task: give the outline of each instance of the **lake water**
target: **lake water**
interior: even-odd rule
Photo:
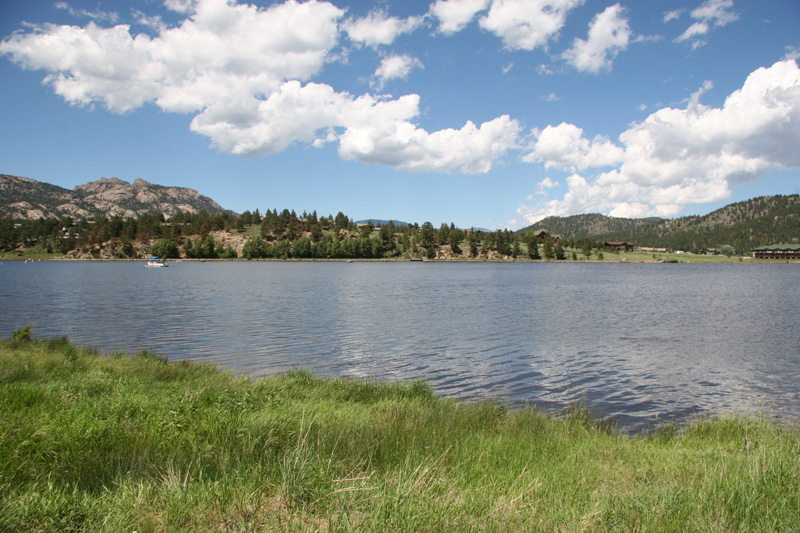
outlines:
[[[15,328],[31,323],[35,337],[67,336],[76,344],[93,347],[103,352],[152,350],[172,360],[192,359],[255,377],[300,366],[321,374],[395,380],[428,378],[437,393],[465,399],[495,398],[510,405],[531,403],[553,412],[582,401],[633,431],[667,418],[680,421],[695,413],[751,412],[771,407],[774,416],[792,420],[800,419],[800,319],[800,264],[653,264],[362,262],[179,262],[165,269],[145,268],[143,262],[5,262],[0,267],[0,336],[9,338]]]

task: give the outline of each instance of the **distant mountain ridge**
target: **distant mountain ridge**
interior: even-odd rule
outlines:
[[[205,209],[210,214],[218,214],[226,211],[213,200],[189,188],[156,185],[137,178],[132,184],[117,178],[103,178],[76,187],[72,190],[27,178],[0,174],[0,218],[10,218],[28,220],[42,218],[84,217],[101,216],[108,218],[119,216],[124,218],[161,213],[169,217],[181,212],[195,213]]]
[[[569,239],[587,238],[606,241],[630,241],[639,246],[664,247],[676,250],[681,249],[688,251],[719,247],[726,244],[733,246],[740,253],[750,252],[755,247],[779,243],[800,243],[800,195],[788,195],[763,196],[725,206],[704,216],[689,216],[672,219],[627,219],[611,217],[599,214],[588,214],[565,217],[548,217],[520,231],[543,230]]]
[[[394,225],[399,227],[402,226],[407,226],[410,224],[407,222],[395,220],[391,220],[377,219],[373,218],[371,219],[366,219],[355,221],[356,224],[367,224],[371,222],[374,226],[383,226],[387,225],[391,221]]]

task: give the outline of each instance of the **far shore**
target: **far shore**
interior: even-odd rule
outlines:
[[[568,253],[566,260],[533,260],[526,258],[436,258],[432,259],[403,257],[383,258],[361,258],[357,259],[337,258],[299,258],[231,259],[209,258],[205,259],[189,258],[167,258],[168,262],[270,262],[399,262],[420,261],[424,262],[487,263],[647,263],[655,264],[682,263],[704,264],[709,263],[798,264],[800,260],[757,259],[747,256],[704,255],[685,253],[677,253],[609,252],[603,254],[603,259],[599,260],[595,257],[589,259],[581,258],[573,260]],[[23,252],[7,252],[0,255],[0,261],[89,261],[142,262],[147,258],[125,258],[103,257],[68,257],[62,254],[49,254],[38,251],[25,251]]]

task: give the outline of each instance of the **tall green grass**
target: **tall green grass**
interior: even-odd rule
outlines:
[[[251,381],[203,365],[166,362],[152,354],[101,356],[61,340],[38,341],[24,328],[0,343],[0,531],[501,531],[733,531],[796,530],[800,521],[800,435],[797,428],[773,423],[768,416],[704,418],[633,437],[596,422],[587,409],[576,408],[554,418],[532,409],[511,412],[492,402],[466,403],[435,397],[425,382],[395,383],[319,378],[302,370]]]

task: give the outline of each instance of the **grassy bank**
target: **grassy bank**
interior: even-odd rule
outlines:
[[[648,436],[631,437],[596,424],[586,410],[577,409],[555,418],[531,409],[512,413],[493,403],[467,404],[435,397],[425,383],[392,384],[346,380],[323,380],[303,371],[251,381],[198,364],[168,364],[151,355],[101,357],[63,341],[35,341],[24,328],[0,343],[0,531],[219,531],[242,530],[330,531],[561,531],[700,530],[705,531],[792,530],[800,523],[800,435],[796,429],[773,424],[766,418],[699,419],[680,429],[665,427]]]

